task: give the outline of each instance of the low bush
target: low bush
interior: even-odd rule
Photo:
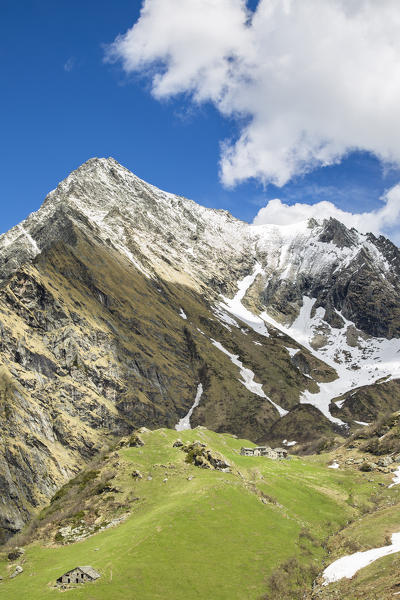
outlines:
[[[291,557],[272,572],[268,580],[268,586],[269,590],[267,594],[263,596],[260,600],[298,600],[304,597],[307,592],[311,589],[313,581],[318,574],[320,570],[317,564],[313,563],[307,567],[301,564],[296,557]]]

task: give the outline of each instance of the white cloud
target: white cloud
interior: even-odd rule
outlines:
[[[142,72],[152,77],[152,92],[158,98],[167,98],[182,93],[189,93],[196,103],[210,101],[226,116],[237,118],[239,137],[222,143],[221,176],[224,185],[230,185],[254,177],[265,183],[285,184],[294,174],[304,173],[316,167],[335,163],[351,150],[360,149],[372,152],[382,160],[400,164],[400,0],[260,0],[254,15],[247,10],[245,0],[145,0],[139,20],[126,34],[118,37],[108,51],[108,59],[121,60],[127,73]]]
[[[399,244],[400,240],[400,185],[396,185],[388,191],[382,199],[382,206],[376,210],[362,213],[352,213],[337,208],[332,202],[326,201],[318,202],[312,205],[300,203],[289,205],[282,203],[280,199],[270,200],[266,206],[260,209],[253,222],[256,225],[267,224],[275,224],[280,225],[291,224],[314,218],[318,219],[333,217],[345,224],[349,228],[353,227],[364,233],[371,232],[377,235],[381,234],[388,235]]]
[[[67,72],[69,72],[73,70],[75,63],[75,59],[72,57],[71,57],[65,62],[64,66],[64,70]]]

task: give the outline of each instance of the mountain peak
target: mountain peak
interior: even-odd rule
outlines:
[[[319,241],[327,243],[332,243],[341,248],[349,248],[358,243],[358,236],[356,230],[349,230],[346,225],[331,216],[330,218],[323,221],[323,231],[319,237]]]
[[[78,167],[72,173],[80,172],[86,170],[95,168],[111,169],[109,168],[116,167],[125,169],[117,160],[110,156],[111,157],[92,157],[87,160]]]
[[[127,193],[130,197],[129,200],[137,196],[137,186],[147,185],[135,175],[112,157],[104,158],[93,157],[83,163],[58,184],[57,188],[48,194],[41,208],[51,204],[59,204],[83,212],[91,218],[95,218],[97,213],[107,211],[113,206],[126,205]]]

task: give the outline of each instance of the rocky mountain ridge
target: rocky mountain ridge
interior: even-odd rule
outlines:
[[[334,326],[338,321],[335,309],[343,312],[344,316],[367,334],[392,338],[400,332],[399,309],[396,298],[399,290],[400,252],[389,240],[347,229],[344,225],[333,219],[283,226],[267,225],[255,226],[239,221],[225,211],[205,208],[190,200],[161,191],[141,180],[112,159],[92,159],[82,165],[48,195],[41,209],[0,238],[0,254],[3,264],[2,277],[53,244],[70,235],[72,223],[89,232],[125,256],[147,276],[160,272],[165,277],[166,264],[185,273],[199,285],[206,284],[202,291],[233,289],[233,269],[239,277],[258,261],[263,264],[265,285],[261,298],[262,303],[290,318],[295,315],[294,296],[299,309],[305,294],[317,299],[317,305],[324,305],[327,320]],[[373,297],[373,306],[359,304],[357,289],[365,287],[367,279],[371,285],[370,293],[384,294],[386,303],[378,303],[379,298]]]
[[[372,419],[389,405],[391,411],[400,408],[400,398],[395,379],[400,376],[400,251],[387,240],[349,230],[336,220],[312,221],[294,226],[251,226],[236,219],[227,212],[204,208],[192,201],[163,192],[139,179],[112,159],[90,159],[49,194],[41,208],[0,238],[0,336],[1,360],[0,383],[0,487],[5,501],[0,516],[5,537],[20,529],[29,516],[108,442],[143,425],[152,427],[201,424],[217,431],[230,431],[257,441],[295,436],[299,442],[314,437],[316,429],[325,432],[344,431],[367,405]],[[380,381],[395,391],[379,394]]]

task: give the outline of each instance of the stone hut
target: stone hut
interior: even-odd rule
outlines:
[[[255,449],[251,448],[242,447],[240,453],[241,455],[246,456],[253,456],[254,454],[254,450]]]
[[[57,584],[73,584],[84,583],[96,580],[101,576],[93,567],[89,566],[79,566],[61,575],[57,580]]]
[[[279,459],[282,459],[287,458],[288,454],[288,452],[286,449],[282,448],[275,448],[274,451],[275,452],[277,453]]]
[[[273,449],[267,446],[262,446],[258,447],[250,448],[242,447],[240,453],[240,454],[244,456],[258,456],[267,457],[273,459],[278,459],[287,458],[288,453],[286,449],[280,448]]]

